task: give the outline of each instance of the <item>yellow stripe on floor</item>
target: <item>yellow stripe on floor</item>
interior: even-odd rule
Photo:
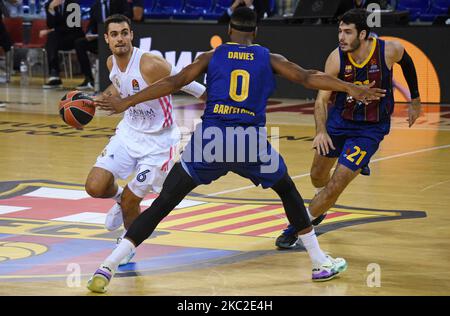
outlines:
[[[206,213],[173,220],[169,218],[158,225],[158,227],[162,228],[166,228],[195,221],[200,220],[207,219],[223,215],[231,214],[236,213],[243,211],[254,209],[256,208],[255,205],[243,205],[239,206],[233,207],[226,209],[217,211],[213,211]]]
[[[187,230],[192,231],[205,231],[221,227],[238,223],[242,222],[256,219],[268,216],[274,216],[278,215],[282,218],[284,211],[280,209],[274,209],[276,210],[266,211],[259,213],[251,214],[237,217],[219,221],[217,221],[201,225],[193,227],[187,228]],[[271,225],[272,220],[267,222],[266,221],[266,226]]]

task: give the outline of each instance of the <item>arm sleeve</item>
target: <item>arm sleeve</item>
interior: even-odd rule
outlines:
[[[200,98],[200,96],[202,96],[206,89],[203,85],[195,81],[194,81],[189,84],[181,88],[182,91],[187,93],[191,95],[197,97],[195,98]],[[170,76],[176,75],[178,72],[173,66],[171,70]]]
[[[398,62],[402,69],[402,71],[407,82],[409,90],[410,90],[411,98],[412,99],[419,97],[418,82],[416,70],[413,62],[406,50],[405,50],[401,60]]]

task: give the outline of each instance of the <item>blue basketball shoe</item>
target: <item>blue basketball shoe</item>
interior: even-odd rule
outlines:
[[[277,236],[277,238],[275,244],[279,249],[291,249],[297,247],[298,233],[295,229],[290,223],[278,238]],[[324,213],[312,221],[311,222],[312,225],[315,226],[319,225],[326,217],[326,213]]]

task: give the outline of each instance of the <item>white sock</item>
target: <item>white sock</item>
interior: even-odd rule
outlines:
[[[109,263],[113,268],[113,269],[117,269],[118,266],[122,259],[123,259],[128,255],[135,249],[135,247],[132,242],[131,242],[127,239],[122,239],[122,240],[119,244],[111,254],[111,255],[106,258],[105,262]]]
[[[315,188],[315,195],[317,195],[326,187],[324,186],[322,187]]]
[[[121,199],[121,195],[123,191],[123,188],[122,187],[118,185],[118,189],[116,193],[112,198],[113,199],[118,203],[120,203]]]
[[[309,255],[312,262],[315,263],[321,264],[327,261],[326,255],[323,252],[320,248],[317,237],[315,233],[314,229],[310,232],[302,235],[298,235],[301,240]]]
[[[318,217],[313,216],[310,212],[308,207],[306,207],[307,213],[310,220],[311,221],[312,221]]]

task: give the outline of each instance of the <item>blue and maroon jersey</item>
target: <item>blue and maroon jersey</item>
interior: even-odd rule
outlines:
[[[366,105],[363,103],[354,99],[343,92],[338,92],[336,96],[334,113],[339,114],[345,120],[356,122],[383,123],[388,123],[393,110],[394,104],[392,78],[392,71],[387,68],[384,55],[385,49],[385,41],[373,38],[371,51],[367,59],[359,65],[352,58],[350,54],[342,52],[339,47],[340,59],[340,68],[339,79],[356,84],[368,84],[375,80],[375,87],[381,88],[386,90],[386,96],[379,100],[375,100]]]

